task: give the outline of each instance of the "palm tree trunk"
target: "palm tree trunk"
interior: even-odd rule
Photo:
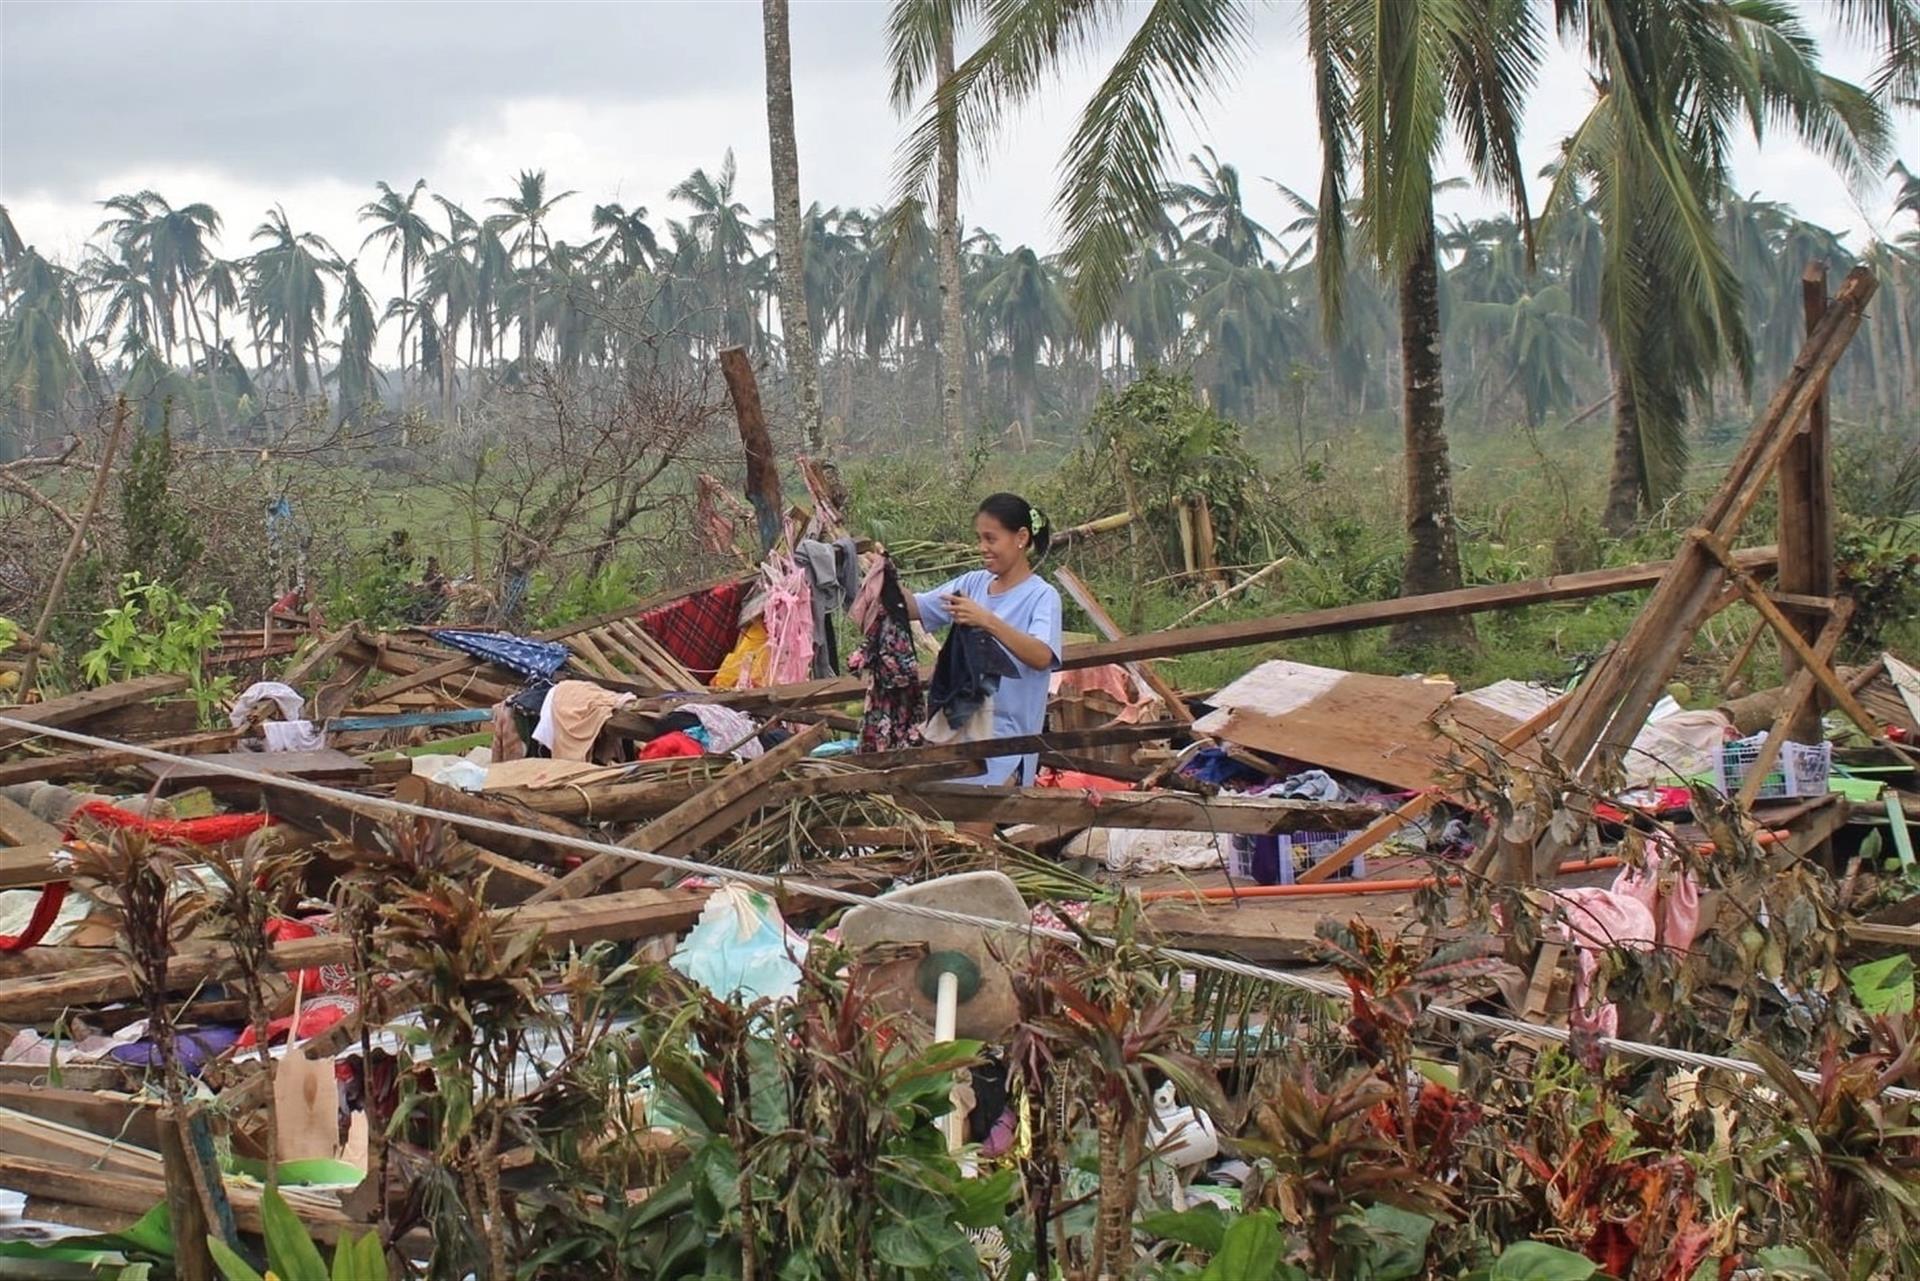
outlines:
[[[801,418],[808,450],[817,454],[825,448],[818,370],[805,294],[804,249],[800,215],[799,170],[792,90],[788,0],[763,0],[763,26],[766,73],[766,98],[774,200],[779,309],[790,373],[798,384]]]
[[[1901,269],[1897,266],[1886,274],[1891,290],[1891,302],[1897,327],[1901,360],[1901,404],[1910,403],[1920,392],[1920,368],[1916,368],[1916,354],[1914,350],[1914,338],[1906,304],[1907,300]]]
[[[1403,596],[1452,590],[1463,585],[1451,495],[1451,471],[1446,434],[1439,307],[1437,250],[1429,206],[1426,232],[1402,269],[1399,282],[1405,482],[1408,549],[1402,579]],[[1470,645],[1473,632],[1464,618],[1446,618],[1402,624],[1394,628],[1393,642],[1401,646]]]
[[[1619,537],[1631,530],[1646,492],[1646,480],[1637,405],[1631,382],[1626,376],[1624,364],[1615,352],[1612,361],[1615,415],[1614,450],[1603,525],[1610,534]]]
[[[221,409],[217,379],[215,375],[214,352],[208,344],[203,323],[197,307],[193,302],[190,288],[183,291],[183,309],[187,312],[199,342],[203,360],[207,368],[207,378],[214,426],[217,434],[224,434],[224,417]]]
[[[1891,416],[1892,390],[1887,358],[1884,348],[1883,330],[1889,322],[1883,315],[1869,315],[1865,324],[1868,337],[1872,370],[1872,400],[1875,422],[1885,422]]]
[[[936,183],[936,249],[941,309],[940,363],[941,371],[941,419],[949,450],[956,460],[964,452],[965,434],[962,381],[966,365],[958,186],[959,178],[957,113],[944,112],[940,115]],[[936,92],[944,88],[956,69],[952,6],[947,6],[940,16],[940,29],[935,40]]]
[[[409,402],[409,379],[408,333],[411,316],[411,306],[402,306],[401,311],[401,329],[399,346],[400,362],[401,406],[405,410]],[[403,244],[402,255],[402,302],[410,304],[411,300],[408,259]]]

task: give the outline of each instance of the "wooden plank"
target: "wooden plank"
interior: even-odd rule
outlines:
[[[1860,704],[1857,698],[1795,625],[1784,615],[1752,577],[1736,566],[1719,540],[1701,531],[1696,531],[1699,541],[1724,565],[1751,605],[1774,630],[1782,642],[1785,650],[1795,655],[1800,665],[1810,671],[1818,687],[1826,691],[1840,709],[1871,739],[1884,737],[1884,730]]]
[[[337,658],[357,640],[355,627],[347,626],[342,628],[316,645],[287,669],[280,678],[285,683],[298,689],[323,666]]]
[[[598,646],[591,633],[582,633],[568,642],[570,648],[591,667],[596,674],[610,678],[619,679],[626,676],[606,655]]]
[[[539,830],[553,835],[582,840],[593,839],[589,831],[563,819],[525,807],[497,793],[469,793],[437,783],[417,775],[410,775],[395,784],[395,799],[404,803],[424,806],[474,818]],[[455,819],[453,829],[477,846],[518,859],[550,864],[575,857],[574,852],[564,851],[530,837],[518,837],[462,825]]]
[[[77,724],[119,708],[182,692],[188,688],[188,678],[183,675],[156,674],[113,683],[96,689],[81,691],[38,703],[0,708],[0,718],[35,726],[63,727]],[[0,747],[11,745],[31,736],[32,730],[0,726]]]
[[[51,841],[0,849],[0,890],[32,888],[54,881],[68,879],[70,873],[62,860],[58,858],[64,843],[57,838]]]
[[[1378,628],[1417,619],[1470,614],[1592,598],[1654,587],[1673,562],[1659,561],[1624,567],[1467,588],[1270,617],[1145,633],[1116,640],[1066,646],[1061,666],[1070,669],[1248,647],[1296,638]],[[837,677],[756,690],[712,691],[702,701],[744,708],[803,708],[861,698],[865,686],[862,678]],[[1769,572],[1776,558],[1773,547],[1761,547],[1735,553],[1743,567],[1754,573]]]
[[[172,786],[204,785],[217,790],[251,786],[270,786],[223,772],[229,768],[267,775],[320,781],[352,783],[367,781],[373,774],[372,768],[357,758],[332,749],[309,752],[216,753],[178,762],[142,762],[141,768],[157,781]]]
[[[1367,852],[1426,815],[1445,798],[1436,791],[1424,790],[1388,815],[1384,816],[1298,877],[1299,883],[1308,884],[1324,881],[1341,871]],[[1538,736],[1558,718],[1568,703],[1570,696],[1562,694],[1547,707],[1500,739],[1497,744],[1503,753],[1512,753]]]
[[[157,1149],[156,1123],[159,1110],[157,1100],[126,1095],[116,1097],[95,1090],[0,1081],[0,1107],[114,1140],[125,1141],[146,1149]]]
[[[111,770],[138,764],[145,758],[128,751],[113,749],[95,749],[87,751],[12,762],[0,763],[0,787],[40,781],[96,780]],[[228,729],[158,740],[141,746],[177,754],[193,754],[209,750],[218,751],[231,747],[240,737],[240,731]]]
[[[99,1170],[86,1170],[23,1156],[0,1156],[0,1184],[31,1191],[34,1196],[138,1216],[166,1198],[166,1183],[162,1174],[139,1175]],[[317,1239],[335,1241],[342,1231],[357,1231],[364,1228],[337,1207],[330,1209],[317,1195],[287,1196],[289,1205]],[[260,1205],[264,1190],[256,1185],[232,1183],[225,1188],[238,1227],[255,1235],[263,1231]]]
[[[336,717],[325,722],[327,732],[382,732],[412,728],[439,728],[486,723],[492,720],[492,708],[459,708],[384,715],[361,715]]]
[[[743,348],[731,347],[719,352],[719,361],[733,404],[746,462],[746,492],[755,513],[761,554],[766,554],[782,537],[781,525],[784,512],[777,462],[750,357]]]
[[[709,787],[620,842],[623,847],[664,854],[679,854],[698,842],[706,833],[731,827],[760,802],[759,792],[828,737],[827,727],[814,724],[754,760],[741,764]],[[597,856],[530,901],[541,904],[551,899],[571,899],[590,894],[632,865],[632,861],[610,853]]]
[[[1835,549],[1827,398],[1823,391],[1811,404],[1804,427],[1782,456],[1778,472],[1779,497],[1778,544],[1781,550],[1778,602],[1787,607],[1789,618],[1805,639],[1813,640],[1820,631],[1824,610],[1798,605],[1790,596],[1832,597],[1836,583]],[[1815,332],[1828,309],[1828,271],[1826,262],[1809,262],[1802,276],[1803,311],[1807,333]],[[1822,702],[1817,691],[1787,728],[1788,736],[1799,741],[1814,741],[1821,733]],[[1798,653],[1782,651],[1782,675],[1789,683],[1801,664]]]
[[[1788,727],[1795,723],[1814,691],[1817,677],[1811,669],[1803,665],[1788,684],[1777,714],[1748,770],[1738,795],[1738,804],[1751,809],[1761,785],[1789,739]],[[1851,599],[1844,599],[1835,609],[1814,644],[1813,652],[1823,660],[1837,649],[1854,609]]]
[[[50,845],[59,846],[64,834],[56,827],[10,799],[0,795],[0,837],[4,837],[7,844],[14,846]]]
[[[1117,641],[1127,636],[1088,586],[1069,569],[1062,568],[1055,575],[1057,581],[1090,619],[1106,640]],[[1137,683],[1152,690],[1161,698],[1169,717],[1190,724],[1193,718],[1181,694],[1157,670],[1149,661],[1124,664]],[[1207,549],[1210,557],[1210,542]]]
[[[896,797],[907,808],[932,817],[958,822],[1028,823],[1061,826],[1126,828],[1268,835],[1291,832],[1360,830],[1379,815],[1368,806],[1260,798],[1220,797],[1208,799],[1182,792],[1087,794],[1056,789],[925,784]]]

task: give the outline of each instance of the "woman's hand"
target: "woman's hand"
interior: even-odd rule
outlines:
[[[998,616],[984,604],[969,597],[954,594],[944,597],[942,603],[955,624],[977,627],[990,632],[997,632]]]

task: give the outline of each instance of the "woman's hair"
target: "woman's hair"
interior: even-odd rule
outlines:
[[[1023,529],[1030,533],[1029,558],[1034,561],[1040,560],[1046,553],[1051,541],[1051,526],[1044,514],[1021,497],[1012,493],[1000,492],[989,496],[980,503],[977,513],[988,515],[1008,530],[1016,533]]]

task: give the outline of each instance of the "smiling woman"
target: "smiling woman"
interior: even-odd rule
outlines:
[[[1050,525],[1044,516],[1018,495],[998,492],[981,502],[974,523],[983,569],[964,574],[928,592],[907,596],[909,612],[929,629],[977,629],[1009,655],[1012,674],[1002,675],[992,697],[991,734],[997,738],[1031,735],[1043,729],[1051,672],[1058,667],[1062,643],[1061,603],[1058,591],[1033,571],[1033,562],[1044,556],[1050,540]],[[1037,754],[988,759],[984,772],[965,781],[986,786],[1006,783],[1018,773],[1018,783],[1032,784],[1037,766]],[[943,648],[943,671],[948,649],[961,643],[957,630]]]

